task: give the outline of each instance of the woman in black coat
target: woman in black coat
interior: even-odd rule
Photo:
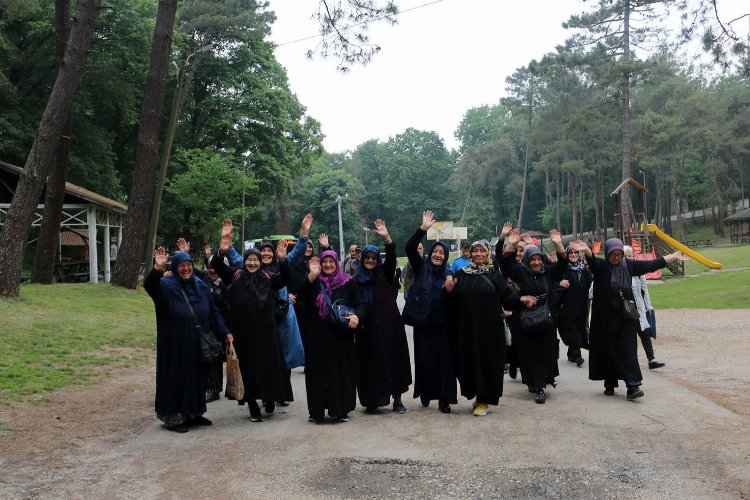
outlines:
[[[654,260],[637,261],[624,258],[624,246],[622,241],[616,238],[611,238],[605,242],[605,256],[603,260],[594,256],[588,245],[580,241],[570,243],[573,249],[583,253],[594,277],[592,312],[589,339],[589,379],[604,381],[605,395],[612,396],[619,380],[623,380],[627,388],[627,399],[632,400],[643,396],[642,386],[642,375],[637,357],[637,340],[638,320],[626,315],[624,300],[633,300],[632,289],[632,277],[649,273],[665,267],[668,263],[688,259],[679,251]]]
[[[238,404],[248,403],[252,422],[262,422],[263,420],[257,400],[261,400],[269,405],[266,409],[269,413],[273,411],[272,404],[276,401],[283,401],[288,397],[285,385],[286,372],[273,312],[274,292],[284,287],[289,279],[289,269],[284,254],[279,256],[281,272],[277,275],[270,275],[261,269],[261,258],[260,251],[254,248],[246,251],[243,257],[244,268],[237,269],[226,264],[222,256],[227,252],[231,243],[231,230],[229,235],[222,234],[220,253],[214,256],[211,262],[215,271],[228,286],[226,299],[229,310],[230,325],[236,336],[234,343],[238,358],[245,391],[244,397]]]
[[[356,359],[354,341],[355,331],[360,323],[360,318],[366,314],[365,304],[351,277],[340,269],[336,253],[329,250],[321,253],[320,258],[312,257],[309,262],[309,275],[298,291],[305,308],[302,314],[307,330],[305,336],[305,380],[310,421],[320,422],[324,421],[326,409],[330,417],[340,422],[348,422],[348,413],[356,408]],[[331,312],[330,303],[345,299],[357,311],[349,317],[346,325],[333,324],[329,319]]]
[[[544,404],[546,400],[545,387],[549,384],[555,386],[555,377],[559,375],[557,360],[558,345],[555,322],[557,309],[555,301],[555,283],[560,281],[567,266],[567,256],[563,247],[559,231],[553,230],[549,232],[552,243],[556,246],[558,261],[553,265],[544,263],[544,255],[536,245],[527,245],[520,263],[515,262],[516,253],[515,248],[520,239],[520,231],[514,228],[508,238],[508,245],[502,259],[503,272],[509,276],[519,287],[519,295],[532,299],[528,307],[540,307],[546,304],[552,319],[547,326],[539,329],[531,329],[523,326],[521,319],[524,312],[520,311],[511,316],[513,327],[513,343],[515,347],[523,383],[527,385],[530,392],[535,393],[535,403]]]
[[[424,407],[429,406],[431,400],[438,400],[438,409],[444,413],[451,413],[450,404],[457,404],[457,385],[452,356],[451,340],[445,309],[443,286],[447,278],[451,273],[446,263],[450,251],[445,243],[437,241],[432,245],[426,259],[420,255],[418,248],[427,231],[435,222],[433,212],[428,210],[423,213],[422,224],[404,246],[413,275],[402,316],[405,323],[413,326],[415,375],[414,380],[414,397],[419,398]]]
[[[470,263],[455,274],[455,280],[449,279],[444,286],[450,297],[449,313],[456,330],[456,338],[454,355],[456,371],[462,395],[470,400],[476,398],[473,407],[473,416],[483,416],[487,414],[490,405],[497,406],[502,395],[506,345],[503,318],[503,308],[517,310],[523,307],[518,296],[514,294],[499,270],[489,264],[490,245],[485,239],[472,243],[470,250]]]
[[[587,319],[588,320],[589,293],[593,278],[591,273],[578,253],[569,245],[566,249],[568,264],[558,288],[558,330],[560,337],[568,348],[567,359],[580,367],[584,362],[581,353],[581,348],[588,349]]]
[[[384,221],[377,219],[375,223],[375,233],[383,238],[385,244],[386,262],[381,265],[379,248],[373,245],[368,245],[363,249],[360,263],[356,269],[354,282],[364,299],[367,306],[367,313],[363,320],[362,328],[357,330],[355,341],[357,355],[358,371],[357,391],[361,405],[369,412],[373,412],[379,407],[388,405],[393,397],[393,412],[400,414],[406,413],[406,409],[402,402],[402,394],[406,392],[412,381],[408,343],[404,326],[393,290],[393,283],[395,279],[396,257],[395,246],[389,235]]]
[[[206,411],[205,392],[208,366],[199,361],[199,337],[189,302],[202,329],[206,332],[214,331],[231,342],[232,337],[213,301],[207,285],[193,274],[193,260],[187,252],[177,252],[172,259],[172,276],[163,278],[168,255],[162,246],[154,252],[154,266],[144,281],[144,288],[154,301],[157,321],[157,345],[155,410],[158,418],[165,423],[168,429],[180,433],[187,432],[190,425],[211,425],[211,421],[202,416]]]

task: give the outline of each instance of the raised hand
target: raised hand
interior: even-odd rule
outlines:
[[[455,288],[457,284],[457,279],[452,276],[447,276],[445,280],[443,288],[448,293],[452,293]]]
[[[551,240],[554,245],[562,245],[562,237],[560,231],[556,229],[553,229],[549,231],[549,235]]]
[[[385,240],[389,240],[389,234],[386,226],[385,221],[381,220],[382,219],[377,219],[374,223],[374,228],[375,226],[374,232],[379,236]]]
[[[515,247],[521,240],[520,229],[516,228],[510,231],[508,237],[508,244]]]
[[[154,260],[154,269],[158,271],[163,272],[169,257],[164,247],[161,246],[155,249],[153,254]]]
[[[310,283],[314,282],[320,274],[321,270],[320,259],[314,256],[310,259],[309,264],[309,270],[308,279]]]
[[[422,230],[426,231],[433,226],[435,222],[434,214],[431,210],[427,210],[423,212],[422,223],[420,227]]]
[[[307,213],[303,218],[301,224],[300,235],[303,237],[308,237],[311,226],[313,221],[313,217],[311,213]]]
[[[329,242],[328,235],[325,233],[321,233],[319,236],[319,244],[325,249],[329,248]]]
[[[223,220],[222,227],[220,249],[219,253],[223,254],[227,252],[232,243],[233,224],[231,219],[228,218]]]
[[[584,242],[581,240],[575,240],[570,243],[570,245],[571,249],[578,252],[585,252],[589,250],[589,246]]]
[[[287,256],[287,248],[288,244],[287,241],[282,239],[278,241],[276,251],[276,256],[278,260],[282,262],[286,260]]]
[[[521,240],[528,245],[534,244],[530,234],[528,233],[522,233],[520,236]]]
[[[183,238],[185,237],[181,237],[177,239],[176,243],[179,251],[189,253],[190,249],[190,244]]]
[[[504,239],[512,231],[513,227],[513,222],[509,221],[506,221],[503,226],[501,232],[499,236],[499,239]]]

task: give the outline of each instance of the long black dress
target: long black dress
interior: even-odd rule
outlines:
[[[215,254],[212,260],[212,266],[216,272],[228,286],[226,297],[229,313],[229,318],[245,390],[244,398],[237,403],[260,400],[265,402],[284,401],[289,397],[285,386],[286,372],[273,312],[273,290],[277,291],[284,287],[289,278],[289,270],[285,261],[280,264],[280,275],[271,275],[260,270],[253,273],[227,266],[222,258]]]
[[[594,289],[592,307],[592,314],[589,337],[589,380],[604,380],[607,387],[618,387],[618,380],[622,380],[629,386],[639,386],[642,380],[642,375],[637,357],[637,342],[638,320],[624,317],[622,299],[611,285],[612,267],[606,260],[595,257],[587,258],[587,262],[594,276]],[[637,276],[653,272],[666,266],[666,261],[662,258],[649,261],[639,261],[624,259],[631,276]]]
[[[519,297],[508,287],[505,279],[497,269],[491,268],[488,272],[480,274],[469,274],[463,269],[456,273],[457,284],[450,296],[452,322],[456,329],[456,371],[462,395],[469,399],[477,398],[477,402],[493,405],[497,405],[503,392],[503,377],[505,361],[505,334],[502,315],[502,308],[516,310],[522,307]]]
[[[370,287],[372,296],[372,305],[367,305],[367,314],[362,320],[362,328],[358,329],[355,338],[358,368],[357,392],[362,406],[372,408],[389,405],[391,396],[397,401],[412,383],[411,365],[405,329],[393,291],[393,282],[395,278],[396,258],[395,244],[385,244],[386,259],[384,264],[380,266],[369,284],[360,283],[357,279],[353,280],[362,297],[366,297],[364,287]],[[358,269],[357,273],[362,273],[363,269]]]
[[[558,355],[558,345],[556,328],[555,324],[542,331],[526,331],[521,325],[520,320],[521,316],[520,311],[511,316],[513,340],[523,383],[535,392],[546,387],[548,383],[552,384],[559,373],[557,361]],[[519,296],[544,296],[555,323],[557,307],[555,302],[554,283],[559,282],[567,266],[567,256],[563,253],[558,255],[558,260],[556,264],[544,264],[544,273],[534,273],[522,264],[515,261],[515,253],[505,253],[501,260],[503,269],[519,287]],[[538,300],[538,305],[542,305],[542,301]]]
[[[171,427],[181,424],[191,416],[199,416],[206,412],[205,397],[207,366],[199,361],[198,336],[194,324],[193,316],[182,294],[181,287],[178,277],[163,278],[163,273],[152,269],[144,281],[144,288],[154,301],[156,314],[157,330],[157,343],[155,411],[159,419]],[[206,331],[217,331],[223,338],[229,332],[212,300],[208,287],[200,280],[194,277],[186,286],[194,287],[189,295],[191,303],[202,328]]]
[[[305,382],[309,415],[318,422],[324,419],[326,410],[334,418],[346,417],[356,406],[356,357],[354,343],[354,331],[338,329],[319,317],[316,306],[316,298],[321,289],[319,279],[311,283],[306,278],[297,292],[302,299],[301,323],[305,325]],[[354,304],[357,316],[362,319],[366,314],[364,302],[354,282],[350,281],[340,287],[335,289],[330,297],[332,302],[343,298]]]
[[[454,368],[451,341],[447,319],[445,313],[444,293],[442,291],[442,281],[434,284],[434,288],[427,291],[423,285],[428,281],[426,273],[431,273],[430,264],[421,257],[417,251],[419,243],[427,232],[418,228],[406,244],[405,248],[413,278],[407,301],[418,299],[428,303],[429,311],[425,322],[413,325],[414,359],[414,398],[420,398],[424,404],[437,399],[441,409],[457,402],[457,383]],[[436,245],[444,243],[435,242],[427,255],[429,256]]]
[[[568,358],[574,362],[580,355],[580,348],[588,348],[587,328],[589,292],[593,279],[590,269],[584,267],[579,272],[568,267],[565,271],[562,279],[567,280],[569,284],[568,288],[561,289],[557,304],[558,308],[558,330],[560,337],[568,348]]]

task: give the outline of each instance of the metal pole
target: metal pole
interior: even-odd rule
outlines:
[[[362,228],[365,233],[365,246],[369,245],[368,244],[368,239],[369,233],[371,230],[371,229],[367,227],[364,227]]]
[[[338,208],[338,219],[339,231],[340,249],[339,258],[342,259],[344,254],[344,238],[343,234],[342,213],[342,198],[339,194],[336,199],[337,204]]]

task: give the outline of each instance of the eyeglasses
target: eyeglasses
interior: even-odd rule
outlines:
[[[370,254],[368,254],[362,259],[365,261],[378,261],[378,257],[374,255]]]

